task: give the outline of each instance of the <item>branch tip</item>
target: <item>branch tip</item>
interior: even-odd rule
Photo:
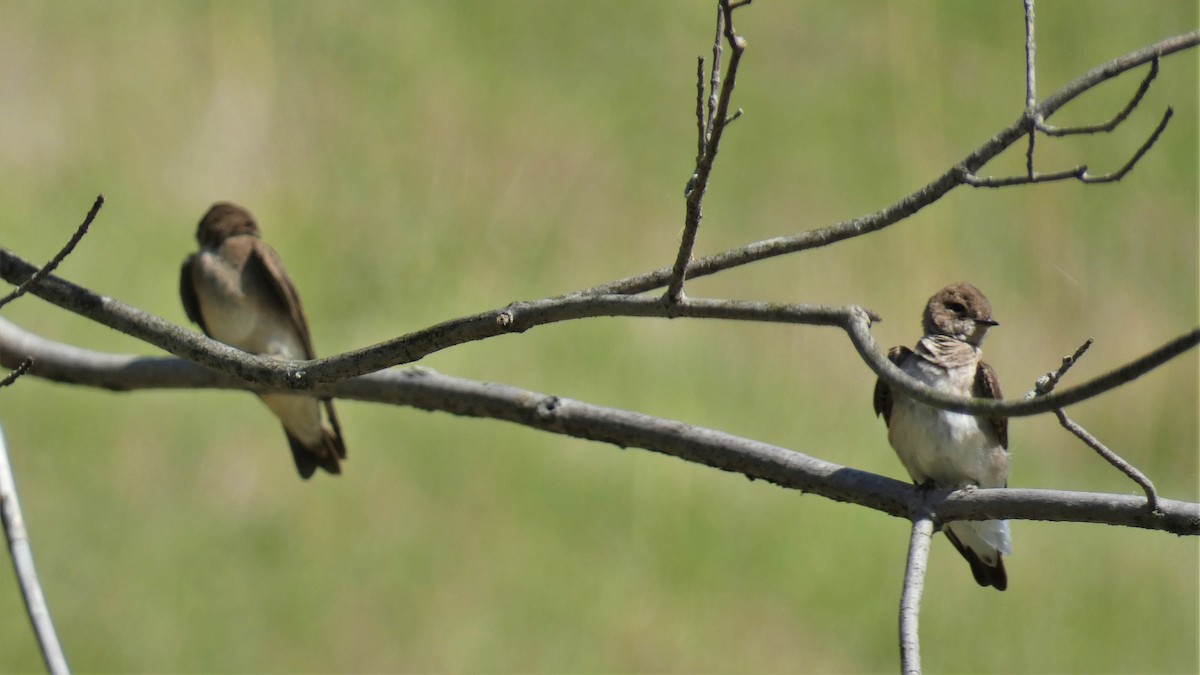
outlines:
[[[26,356],[11,372],[0,381],[0,388],[12,385],[15,381],[28,372],[34,361],[33,356]]]
[[[105,201],[104,196],[101,192],[96,198],[82,223],[64,246],[55,256],[9,294],[0,299],[0,308],[25,294],[58,267],[62,262],[75,248],[89,229]]]

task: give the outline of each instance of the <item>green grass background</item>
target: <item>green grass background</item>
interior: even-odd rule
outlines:
[[[279,426],[250,395],[231,392],[105,392],[26,379],[0,393],[0,410],[43,582],[71,664],[80,671],[204,671],[863,672],[897,668],[896,616],[908,534],[907,522],[655,455],[534,432],[511,425],[353,402],[339,403],[351,455],[342,478],[297,479]],[[409,3],[3,2],[0,12],[0,243],[37,262],[58,249],[100,191],[109,202],[61,275],[170,320],[185,323],[175,284],[199,217],[215,199],[250,207],[299,284],[321,354],[349,350],[459,315],[564,292],[666,265],[673,260],[694,151],[695,56],[710,53],[714,12],[709,2],[533,2]],[[1039,169],[1119,167],[1172,105],[1177,114],[1159,144],[1122,183],[957,191],[916,216],[872,236],[692,282],[692,296],[866,305],[886,317],[874,332],[883,345],[915,342],[922,303],[943,284],[968,278],[989,295],[1001,324],[984,347],[1009,396],[1020,396],[1088,336],[1097,341],[1069,384],[1114,367],[1197,325],[1198,313],[1197,51],[1169,57],[1143,105],[1114,134],[1039,143]],[[1025,95],[1020,3],[757,3],[737,15],[748,44],[734,104],[747,111],[725,136],[697,245],[700,255],[874,211],[922,185],[1018,116]],[[869,404],[874,377],[836,329],[691,321],[599,318],[461,346],[427,358],[423,366],[723,429],[873,472],[905,477]],[[1016,522],[1007,593],[977,588],[966,565],[940,537],[935,540],[921,619],[925,664],[931,672],[1196,672],[1200,554],[1195,538],[1093,525]],[[1077,420],[1150,475],[1166,497],[1198,499],[1197,357],[1194,351],[1134,383],[1069,410]],[[1039,86],[1042,96],[1104,60],[1198,26],[1196,2],[1039,3]],[[1135,493],[1137,489],[1046,416],[1012,421],[1013,486]],[[5,308],[5,317],[48,337],[95,349],[154,354],[152,348],[31,298]],[[0,572],[0,671],[36,671],[41,665],[11,572]],[[1106,120],[1132,93],[1144,69],[1095,89],[1052,120],[1062,124]],[[1003,175],[1023,168],[1023,146],[987,168]]]

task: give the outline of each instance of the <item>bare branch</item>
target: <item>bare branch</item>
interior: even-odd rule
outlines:
[[[704,60],[703,56],[697,56],[697,82],[696,117],[698,134],[697,147],[697,153],[695,163],[698,166],[703,157],[706,137],[706,127],[704,113],[704,85],[703,78]],[[695,174],[688,183],[689,187],[685,191],[685,198],[690,191]]]
[[[875,373],[893,387],[899,388],[910,397],[938,408],[977,415],[1000,415],[1008,417],[1018,417],[1039,414],[1046,411],[1045,405],[1050,405],[1049,410],[1069,406],[1131,381],[1200,344],[1200,328],[1195,329],[1128,363],[1067,390],[1024,400],[967,399],[949,396],[924,385],[909,377],[885,357],[869,332],[869,324],[852,321],[845,327],[859,353]]]
[[[1067,179],[1073,179],[1083,180],[1087,174],[1087,165],[1081,165],[1074,168],[1052,173],[1039,174],[1031,170],[1029,175],[1023,176],[993,177],[980,177],[973,174],[964,174],[962,178],[964,183],[973,187],[987,187],[994,188],[1060,181]]]
[[[1109,449],[1079,424],[1068,418],[1060,408],[1055,413],[1061,425],[1077,437],[1107,461],[1139,485],[1145,491],[1147,502],[1147,508],[1152,511],[1157,511],[1159,498],[1152,482],[1146,475],[1114,452]]]
[[[313,395],[415,407],[425,410],[502,420],[549,432],[627,447],[637,447],[836,500],[854,503],[910,520],[927,512],[943,523],[952,520],[1018,519],[1101,523],[1165,531],[1200,536],[1200,504],[1163,499],[1158,514],[1147,512],[1143,498],[1124,495],[1005,488],[950,492],[920,490],[908,483],[831,463],[777,446],[679,422],[504,385],[448,376],[421,369],[379,372],[316,388]],[[35,336],[0,318],[0,364],[15,350],[36,357],[30,374],[62,382],[124,390],[151,388],[219,388],[261,392],[281,390],[239,381],[188,361],[169,357],[144,357],[106,354],[64,345]]]
[[[709,94],[707,120],[700,134],[702,141],[695,168],[685,190],[685,223],[675,262],[672,268],[666,297],[675,303],[683,298],[683,287],[702,216],[702,204],[724,129],[741,114],[740,110],[732,116],[728,112],[739,66],[746,44],[745,40],[735,32],[732,21],[733,8],[728,0],[719,0],[718,15]],[[720,75],[722,51],[721,44],[722,38],[728,41],[732,53],[723,84]],[[696,108],[699,114],[699,100]]]
[[[1026,58],[1026,96],[1025,109],[1031,123],[1028,132],[1028,144],[1026,154],[1026,163],[1027,175],[1031,180],[1035,175],[1034,164],[1036,133],[1037,126],[1039,119],[1035,110],[1036,104],[1036,53],[1034,0],[1024,0]]]
[[[1147,498],[1147,507],[1152,511],[1156,511],[1159,499],[1152,481],[1143,473],[1131,464],[1109,449],[1079,424],[1070,419],[1061,409],[1053,410],[1061,425],[1095,451],[1103,458],[1143,488]],[[1092,344],[1093,340],[1089,338],[1070,356],[1064,357],[1060,367],[1037,380],[1034,391],[1027,395],[1026,399],[1049,394],[1069,369],[1073,366]]]
[[[55,674],[68,673],[69,669],[50,614],[38,576],[16,489],[15,482],[2,430],[0,428],[0,514],[15,572],[21,588],[28,616],[32,625],[48,671]]]
[[[573,295],[522,303],[445,322],[365,348],[312,361],[288,361],[251,355],[49,274],[32,292],[45,300],[185,358],[266,389],[296,391],[311,390],[341,380],[413,362],[447,347],[567,320],[600,317],[696,318],[772,322],[839,327],[846,331],[859,354],[879,377],[918,401],[951,411],[1014,417],[1039,414],[1086,400],[1134,379],[1200,344],[1200,327],[1131,362],[1076,387],[1031,400],[976,399],[949,395],[911,377],[889,361],[870,334],[870,325],[879,317],[858,306],[829,306],[698,299],[687,299],[674,303],[665,299],[618,295],[600,296]],[[0,248],[0,276],[12,283],[20,283],[37,269],[9,251]]]
[[[724,23],[726,18],[724,2],[718,0],[715,33],[712,50],[713,56],[710,79],[705,129],[706,141],[711,138],[717,113],[721,68],[722,47],[721,43],[723,36]]]
[[[60,265],[67,255],[71,253],[88,230],[90,226],[104,202],[104,197],[102,193],[97,198],[82,223],[63,248],[49,261],[39,269],[37,273],[32,276],[7,295],[0,299],[0,308],[22,296]]]
[[[1057,384],[1065,374],[1091,346],[1095,340],[1089,337],[1072,355],[1063,357],[1059,368],[1039,378],[1035,383],[1035,389],[1026,395],[1027,399],[1051,393]]]
[[[1050,182],[1074,178],[1084,183],[1095,184],[1119,181],[1129,172],[1154,144],[1162,134],[1174,113],[1172,108],[1168,107],[1162,119],[1148,138],[1122,167],[1111,173],[1095,176],[1089,174],[1086,165],[1081,165],[1072,169],[1050,174],[1038,174],[1033,172],[1030,163],[1030,174],[1026,176],[1013,176],[1002,178],[983,178],[964,173],[963,179],[965,183],[974,187],[1006,187],[1016,185]]]
[[[899,623],[902,673],[919,675],[921,671],[919,629],[919,613],[927,567],[931,539],[934,532],[933,519],[928,515],[923,515],[914,520],[912,528],[900,607],[900,616]]]
[[[28,371],[33,362],[33,357],[25,357],[11,372],[0,381],[0,388],[12,385],[18,379]]]
[[[1091,125],[1071,127],[1058,127],[1046,124],[1042,119],[1037,120],[1037,130],[1049,136],[1063,136],[1081,134],[1091,134],[1101,132],[1111,132],[1126,119],[1141,101],[1158,74],[1160,61],[1157,54],[1151,62],[1151,68],[1126,106],[1107,122]]]
[[[1172,108],[1168,107],[1158,125],[1150,136],[1126,163],[1121,168],[1114,172],[1098,176],[1084,175],[1079,178],[1083,183],[1103,183],[1119,181],[1128,173],[1153,145],[1165,129],[1174,112]]]
[[[1026,111],[1015,121],[926,185],[889,206],[872,214],[842,221],[830,226],[763,240],[694,260],[688,265],[686,279],[697,278],[773,257],[826,246],[844,240],[881,230],[902,220],[937,201],[954,188],[963,185],[985,165],[1027,134],[1029,122]],[[1101,64],[1055,91],[1035,108],[1037,114],[1045,119],[1085,92],[1107,80],[1161,57],[1200,45],[1200,30],[1168,38]],[[574,294],[636,294],[662,287],[669,282],[672,268],[667,267],[591,287]]]

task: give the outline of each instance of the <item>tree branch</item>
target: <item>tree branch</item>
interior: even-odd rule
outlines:
[[[900,615],[899,624],[902,673],[919,675],[921,671],[919,627],[919,613],[927,567],[930,545],[934,529],[932,517],[928,515],[921,515],[914,520],[912,528],[900,607]]]
[[[57,254],[34,274],[19,285],[12,292],[0,299],[0,308],[25,294],[60,265],[63,260],[71,253],[89,229],[104,202],[104,197],[102,193],[96,199],[81,225]]]
[[[511,304],[504,308],[449,321],[375,345],[330,357],[308,361],[287,361],[248,354],[50,274],[31,292],[45,300],[185,358],[268,390],[311,391],[341,380],[417,361],[429,354],[454,345],[525,330],[540,325],[584,318],[619,317],[697,318],[788,323],[839,327],[846,332],[860,355],[878,376],[916,400],[947,410],[1014,417],[1039,414],[1086,400],[1134,379],[1200,344],[1200,327],[1131,362],[1073,388],[1028,400],[976,399],[945,394],[908,375],[889,361],[869,333],[876,315],[858,306],[827,306],[698,299],[687,299],[672,303],[662,298],[575,295]],[[6,249],[0,249],[0,277],[19,284],[36,269]]]
[[[697,278],[769,258],[825,246],[847,239],[881,230],[906,218],[937,201],[954,188],[969,183],[969,177],[1024,136],[1029,128],[1026,114],[1023,110],[1017,120],[970,153],[965,158],[923,187],[891,205],[872,214],[842,221],[827,227],[759,241],[695,260],[689,265],[686,278]],[[1109,79],[1153,60],[1200,45],[1200,30],[1166,39],[1101,64],[1052,93],[1035,108],[1037,114],[1048,117],[1085,92]],[[669,281],[671,268],[660,269],[591,287],[576,294],[635,294],[662,287]]]
[[[34,563],[32,550],[26,530],[2,429],[0,429],[0,521],[3,525],[15,571],[25,603],[27,613],[32,625],[48,671],[55,674],[68,673],[69,669],[50,614]]]
[[[11,385],[28,371],[33,362],[32,357],[26,357],[6,376],[0,380],[0,388],[6,387]]]
[[[851,502],[909,520],[924,512],[943,520],[1024,519],[1100,523],[1200,535],[1200,504],[1163,499],[1157,514],[1146,511],[1143,499],[1130,496],[1050,490],[980,489],[965,492],[921,491],[908,483],[831,463],[777,446],[679,422],[504,385],[448,376],[421,369],[383,371],[316,388],[315,395],[414,407],[425,410],[508,421],[539,430],[626,447],[637,447],[843,502]],[[62,382],[121,390],[175,388],[183,389],[216,388],[263,392],[281,389],[248,384],[179,358],[105,354],[53,342],[22,330],[0,318],[0,363],[7,365],[16,352],[35,356],[32,374]]]
[[[1091,134],[1099,132],[1111,132],[1128,117],[1141,101],[1159,72],[1160,60],[1157,54],[1151,62],[1151,68],[1126,106],[1107,122],[1073,127],[1058,127],[1046,124],[1043,120],[1038,120],[1036,129],[1049,136],[1062,136],[1084,134]]]
[[[1147,508],[1152,511],[1157,510],[1158,496],[1152,481],[1142,472],[1104,445],[1084,428],[1072,420],[1060,409],[1055,409],[1054,412],[1062,426],[1099,454],[1103,458],[1139,485],[1145,491],[1147,499]],[[1034,391],[1027,395],[1026,399],[1049,394],[1066,373],[1092,345],[1093,341],[1090,337],[1077,349],[1073,355],[1064,357],[1059,368],[1046,374],[1036,381]]]
[[[728,0],[719,0],[716,35],[713,47],[713,59],[707,120],[702,122],[700,135],[702,140],[695,169],[685,188],[685,222],[680,244],[665,296],[674,303],[683,298],[683,287],[702,217],[702,204],[725,127],[740,115],[729,116],[728,110],[746,41],[735,32],[732,20],[733,8]],[[720,79],[722,37],[730,43],[731,57],[723,86]],[[696,113],[700,114],[699,100]]]

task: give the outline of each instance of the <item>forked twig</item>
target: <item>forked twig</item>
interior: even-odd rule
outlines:
[[[719,0],[716,34],[714,45],[706,116],[702,109],[703,89],[703,58],[699,59],[697,74],[697,99],[698,151],[695,169],[685,188],[685,222],[680,244],[670,277],[665,297],[674,302],[682,300],[684,283],[702,216],[702,203],[724,129],[741,115],[741,109],[730,115],[729,107],[741,58],[747,42],[735,32],[732,21],[733,10],[750,2],[732,3],[728,0]],[[731,54],[724,81],[721,80],[722,39],[728,42]]]
[[[1037,130],[1049,136],[1062,136],[1082,134],[1088,134],[1113,131],[1120,123],[1124,121],[1140,102],[1159,73],[1160,58],[1156,55],[1151,63],[1151,68],[1126,106],[1111,119],[1106,122],[1093,125],[1086,125],[1071,127],[1058,127],[1046,124],[1040,117],[1037,121]]]
[[[1036,102],[1036,54],[1034,0],[1024,0],[1026,59],[1026,92],[1024,125],[1028,140],[1026,152],[1026,171],[1024,176],[992,177],[980,177],[968,171],[962,172],[961,177],[964,183],[973,187],[995,188],[1075,179],[1088,184],[1115,182],[1123,178],[1159,138],[1173,114],[1173,110],[1169,107],[1158,125],[1148,138],[1122,167],[1107,174],[1090,175],[1085,164],[1061,171],[1039,174],[1034,167],[1036,137],[1038,132],[1057,137],[1061,136],[1110,132],[1125,120],[1141,101],[1158,74],[1160,55],[1154,54],[1150,70],[1126,105],[1110,120],[1099,124],[1070,127],[1056,127],[1046,124]]]

